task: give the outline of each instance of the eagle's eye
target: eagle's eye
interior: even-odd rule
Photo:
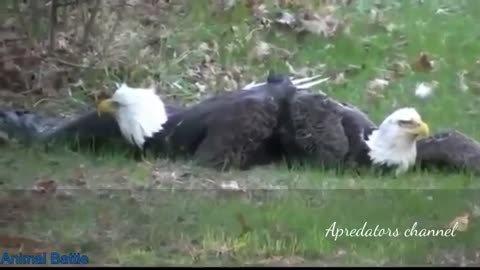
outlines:
[[[398,120],[398,125],[402,127],[413,127],[417,125],[417,123],[412,120]]]

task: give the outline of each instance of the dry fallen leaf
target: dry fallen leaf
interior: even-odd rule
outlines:
[[[264,59],[271,54],[272,50],[272,48],[270,44],[266,42],[262,41],[258,41],[253,50],[253,56],[255,59],[260,61]]]
[[[343,249],[339,249],[336,251],[335,258],[345,257],[343,256],[347,255],[347,251]]]
[[[305,19],[301,19],[300,21],[302,25],[301,27],[302,29],[314,34],[320,35],[324,37],[331,37],[335,35],[339,29],[341,24],[340,20],[330,15],[324,17],[316,16],[313,18]]]
[[[298,77],[308,77],[309,69],[308,67],[304,67],[297,70],[287,61],[285,63],[287,66],[289,70],[289,73]]]
[[[376,78],[376,79],[369,81],[367,85],[367,91],[374,91],[378,93],[383,91],[389,84],[389,81],[384,79]]]
[[[258,263],[265,266],[289,266],[300,265],[305,262],[305,259],[301,257],[297,256],[284,257],[282,256],[273,256],[259,261]]]
[[[430,83],[422,82],[417,84],[416,87],[415,91],[415,95],[420,98],[426,98],[432,95],[433,94],[433,90],[438,86],[438,82],[434,81]]]
[[[86,186],[87,183],[85,179],[86,179],[85,166],[82,164],[81,164],[76,168],[75,168],[73,177],[71,179],[74,184],[78,186]]]
[[[56,196],[57,199],[65,201],[73,200],[75,197],[74,195],[71,191],[63,189],[61,189],[57,191]]]
[[[447,8],[438,8],[435,12],[435,14],[442,15],[446,15],[450,14],[451,11]]]
[[[339,7],[337,5],[333,4],[327,4],[325,5],[321,5],[319,8],[319,14],[324,15],[331,15],[335,13],[338,9]]]
[[[388,67],[388,74],[387,78],[390,80],[394,80],[399,79],[405,77],[407,73],[411,72],[411,67],[409,63],[403,60],[399,60],[394,62]]]
[[[221,187],[222,189],[239,190],[240,188],[237,182],[235,181],[230,181],[228,182],[223,182],[221,183]]]
[[[57,39],[57,44],[56,46],[57,50],[68,52],[72,52],[71,48],[69,47],[69,43],[67,38],[65,34],[64,33],[60,33],[58,38]]]
[[[343,72],[339,73],[335,76],[335,78],[332,82],[333,84],[338,85],[343,85],[347,83],[348,82],[346,78],[345,77],[345,73]]]
[[[219,1],[215,1],[215,2],[217,5],[216,9],[221,12],[227,11],[231,9],[236,5],[237,1],[235,0],[221,0]]]
[[[427,72],[432,70],[434,65],[434,63],[429,57],[426,53],[422,52],[417,60],[413,63],[412,68],[414,70],[420,72]]]
[[[381,100],[384,99],[384,91],[389,84],[389,81],[384,79],[377,78],[368,82],[366,91],[367,97],[367,102],[372,105],[379,105]]]
[[[290,13],[286,11],[282,11],[277,14],[277,18],[275,20],[276,23],[283,25],[287,25],[291,27],[293,27],[296,22],[296,20],[295,16]]]
[[[459,89],[463,92],[465,92],[469,90],[469,88],[466,82],[466,80],[465,76],[467,72],[464,70],[462,70],[462,71],[458,73],[459,81]]]
[[[207,86],[199,82],[196,82],[195,85],[199,91],[199,92],[204,93],[207,87]]]
[[[393,23],[387,23],[389,24],[385,25],[385,30],[389,33],[391,33],[399,28],[399,26]]]
[[[384,24],[385,20],[384,16],[383,11],[376,8],[374,8],[370,10],[370,23],[373,24]]]
[[[349,178],[346,183],[347,184],[347,188],[354,189],[356,189],[358,186],[356,181],[354,180],[356,179],[350,178]]]
[[[55,192],[57,188],[57,183],[53,180],[39,180],[35,182],[33,189],[37,192],[46,194],[55,193]]]
[[[453,220],[452,220],[448,226],[448,228],[454,229],[457,231],[465,232],[468,228],[469,220],[469,213],[466,212],[459,216],[458,216]]]
[[[238,83],[233,79],[233,75],[229,72],[226,72],[226,74],[221,74],[219,80],[218,79],[219,85],[219,87],[218,88],[223,90],[226,91],[230,91],[238,89]]]
[[[28,254],[32,254],[45,252],[47,248],[47,245],[41,242],[23,237],[6,235],[0,235],[0,247],[3,249],[15,250],[16,252],[20,252]]]
[[[207,53],[210,49],[209,45],[205,42],[201,42],[197,49],[197,50],[202,53]]]
[[[254,16],[258,18],[265,18],[269,12],[265,4],[259,4],[261,5],[254,6],[253,9]]]

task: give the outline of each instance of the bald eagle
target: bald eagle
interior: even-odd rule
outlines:
[[[401,108],[393,112],[378,125],[374,124],[364,112],[350,104],[338,101],[320,92],[313,92],[309,88],[325,80],[318,77],[295,80],[281,76],[269,76],[266,82],[258,84],[253,83],[244,88],[209,98],[187,107],[165,105],[153,89],[133,88],[125,84],[119,85],[113,96],[99,104],[96,111],[91,111],[73,120],[67,120],[43,133],[49,136],[39,136],[37,131],[31,132],[29,137],[50,139],[61,137],[91,141],[106,141],[120,139],[127,145],[143,151],[149,150],[158,155],[165,155],[171,158],[178,156],[192,157],[203,165],[223,169],[233,167],[247,170],[252,166],[286,159],[288,164],[295,161],[305,161],[324,166],[337,166],[351,163],[370,166],[385,166],[393,168],[396,174],[405,172],[416,164],[429,165],[443,164],[451,167],[478,170],[480,163],[480,148],[476,141],[456,131],[429,136],[429,128],[415,108]],[[25,125],[26,120],[16,111],[3,111],[0,115],[0,128],[2,123],[7,132]],[[34,114],[26,111],[23,115]]]
[[[110,113],[114,116],[122,134],[128,142],[142,148],[146,138],[150,138],[154,134],[163,130],[163,126],[167,120],[167,112],[164,103],[156,93],[155,88],[130,88],[126,83],[120,84],[112,97],[101,102],[98,106],[99,113],[106,112]]]
[[[414,108],[401,108],[394,111],[378,126],[373,123],[363,111],[350,104],[337,101],[323,94],[302,93],[294,97],[292,101],[291,117],[295,126],[294,141],[300,148],[300,154],[295,155],[302,157],[308,157],[308,160],[318,160],[322,164],[341,164],[350,163],[394,169],[396,174],[404,173],[415,164],[417,153],[416,144],[419,140],[429,136],[429,127]]]

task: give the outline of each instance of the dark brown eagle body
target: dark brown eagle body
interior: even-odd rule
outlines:
[[[472,138],[456,130],[449,130],[440,132],[426,139],[421,140],[417,144],[417,162],[420,167],[426,168],[453,169],[460,170],[476,174],[480,174],[480,144]]]
[[[293,85],[285,84],[268,84],[268,85],[247,91],[239,90],[208,99],[185,110],[170,116],[162,131],[146,141],[145,148],[153,150],[156,154],[167,153],[170,157],[180,155],[192,155],[200,164],[217,168],[224,168],[233,167],[247,169],[252,165],[264,163],[281,157],[282,139],[286,136],[279,136],[289,129],[288,101],[294,95],[296,90]]]

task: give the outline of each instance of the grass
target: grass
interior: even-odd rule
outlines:
[[[477,222],[479,201],[476,178],[465,173],[425,172],[410,172],[398,178],[367,172],[361,175],[318,168],[287,169],[281,164],[255,168],[251,170],[220,173],[197,167],[187,161],[150,160],[151,163],[137,163],[113,153],[97,156],[87,153],[76,153],[60,148],[48,153],[14,146],[4,147],[0,158],[0,179],[7,211],[0,215],[0,230],[5,234],[32,238],[47,244],[49,250],[87,254],[92,264],[147,266],[170,265],[237,265],[241,264],[278,265],[348,265],[479,264],[480,236]],[[301,42],[294,33],[270,29],[258,30],[258,38],[295,53],[288,61],[297,69],[305,67],[318,72],[322,63],[326,65],[326,73],[346,69],[349,65],[364,66],[355,76],[348,76],[346,84],[327,84],[321,87],[323,91],[340,100],[350,102],[365,109],[377,123],[395,108],[406,106],[416,107],[435,133],[444,128],[455,128],[480,140],[479,126],[477,122],[479,97],[475,94],[475,70],[480,49],[477,45],[475,17],[480,6],[476,1],[425,1],[422,5],[415,1],[386,1],[385,24],[369,24],[370,1],[358,1],[358,5],[342,8],[339,12],[349,15],[352,25],[349,34],[339,34],[330,39],[308,34]],[[194,50],[203,42],[214,40],[219,46],[217,61],[228,70],[235,66],[242,68],[245,79],[263,80],[270,69],[280,72],[288,72],[285,60],[273,53],[264,63],[248,57],[256,41],[243,39],[256,25],[248,10],[240,6],[220,16],[210,16],[204,0],[190,2],[191,8],[185,17],[169,17],[170,34],[161,41],[158,55],[139,64],[111,70],[105,74],[85,74],[88,83],[103,80],[103,84],[110,84],[109,80],[122,79],[139,83],[146,78],[160,77],[165,82],[178,81],[184,90],[165,90],[164,95],[187,102],[194,101],[210,93],[201,93],[189,82],[185,71],[199,64],[205,55]],[[381,76],[392,63],[400,61],[414,62],[423,50],[437,62],[433,71],[424,73],[408,72],[407,76],[393,81],[384,93],[384,98],[372,103],[365,91],[368,81]],[[417,229],[442,229],[463,212],[471,213],[467,231],[456,231],[454,237],[407,237],[403,234],[417,222]],[[368,229],[398,230],[398,236],[368,237],[335,237],[327,233],[334,223],[339,228],[361,228],[366,221]],[[36,180],[55,180],[62,195],[53,200],[48,194],[32,195],[29,190],[16,193],[12,190],[32,188]],[[430,98],[422,100],[413,95],[417,82],[438,80],[438,86]],[[460,92],[458,73],[463,70],[469,71],[470,91]],[[219,190],[220,183],[235,180],[244,191]],[[383,31],[381,25],[396,24],[397,31]],[[454,13],[445,15],[435,13],[440,8],[450,8]],[[192,56],[178,62],[179,55],[190,51]],[[221,49],[231,43],[233,50]],[[139,41],[130,51],[134,55]]]

